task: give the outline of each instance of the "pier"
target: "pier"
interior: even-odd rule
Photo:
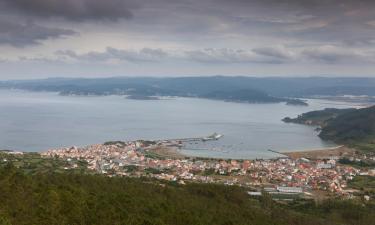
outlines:
[[[268,149],[268,151],[282,155],[288,158],[289,158],[289,156],[281,152],[270,149]]]
[[[176,142],[187,142],[202,141],[206,141],[217,140],[223,137],[224,135],[216,133],[213,134],[205,137],[186,138],[170,139],[165,140],[163,141]]]

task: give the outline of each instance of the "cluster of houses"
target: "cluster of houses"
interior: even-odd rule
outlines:
[[[83,160],[87,162],[88,168],[109,176],[125,176],[140,177],[144,176],[183,183],[190,181],[209,183],[221,183],[229,185],[240,185],[254,187],[274,187],[276,192],[293,192],[298,193],[310,190],[323,190],[338,193],[344,193],[348,181],[364,172],[347,165],[341,165],[337,163],[337,158],[333,158],[324,160],[309,160],[304,158],[298,159],[282,158],[258,160],[234,160],[212,159],[180,158],[166,158],[158,157],[148,154],[148,150],[156,146],[160,146],[160,143],[130,142],[120,142],[122,143],[98,144],[81,148],[73,147],[69,148],[53,149],[41,154],[46,157],[58,157],[73,162],[76,160]],[[372,170],[365,172],[370,175]],[[71,167],[74,168],[74,162]]]

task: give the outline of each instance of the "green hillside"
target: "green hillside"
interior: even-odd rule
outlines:
[[[321,130],[319,136],[325,140],[330,140],[340,144],[344,144],[362,150],[369,152],[375,152],[375,106],[359,109],[334,109],[328,108],[323,110],[308,112],[298,116],[297,118],[291,118],[287,117],[283,119],[284,122],[291,123],[295,123],[320,126]]]
[[[375,106],[356,110],[346,113],[344,113],[329,121],[326,126],[324,126],[320,134],[320,138],[332,140],[338,143],[348,144],[352,144],[365,143],[370,145],[375,143]]]
[[[246,190],[239,187],[217,185],[195,184],[180,185],[150,180],[122,178],[117,177],[111,178],[98,175],[85,175],[66,172],[60,173],[27,174],[11,165],[0,168],[0,224],[26,225],[31,224],[45,225],[84,224],[97,225],[130,224],[159,224],[188,225],[229,224],[238,225],[242,224],[263,225],[269,224],[286,225],[301,224],[305,225],[356,224],[374,224],[375,218],[375,206],[371,203],[361,203],[331,200],[318,205],[309,201],[296,202],[289,204],[278,204],[266,196],[256,199],[252,199],[247,195]]]
[[[313,111],[301,114],[297,118],[293,118],[287,117],[283,119],[284,122],[289,123],[294,123],[312,125],[323,127],[327,125],[327,123],[334,119],[338,116],[349,112],[355,111],[355,109],[343,109],[327,108],[323,110],[321,110]]]

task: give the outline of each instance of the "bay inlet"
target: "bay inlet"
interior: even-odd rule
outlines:
[[[322,109],[329,107],[343,108],[354,107],[354,104],[321,100],[308,100],[309,106],[294,106],[283,103],[267,104],[256,104],[236,103],[203,99],[187,98],[175,98],[159,100],[144,100],[127,99],[123,96],[61,96],[56,93],[18,91],[12,90],[0,90],[0,149],[8,149],[26,151],[43,151],[53,148],[75,146],[82,146],[109,141],[122,140],[154,140],[190,137],[202,137],[216,132],[224,135],[220,140],[209,142],[191,142],[181,150],[182,154],[193,156],[221,158],[251,159],[275,157],[276,153],[267,150],[271,149],[280,152],[294,150],[304,150],[334,147],[334,143],[322,141],[313,127],[303,125],[282,123],[281,119],[287,116],[294,117],[305,112]]]

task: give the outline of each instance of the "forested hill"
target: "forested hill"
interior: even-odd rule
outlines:
[[[251,198],[241,187],[206,184],[195,184],[179,185],[171,183],[161,183],[157,181],[114,177],[110,178],[98,175],[72,174],[68,172],[58,173],[26,174],[10,165],[0,169],[0,224],[5,225],[73,225],[112,225],[116,224],[139,225],[270,225],[365,225],[375,224],[375,206],[370,203],[365,203],[350,201],[340,201],[330,200],[317,205],[311,201],[294,202],[289,204],[280,204],[275,202],[267,195],[257,198]]]
[[[321,130],[319,135],[322,139],[334,141],[339,144],[345,144],[363,150],[375,152],[375,106],[359,109],[337,109],[329,108],[322,110],[314,111],[305,113],[295,118],[291,118],[287,117],[283,119],[284,122],[291,123],[295,123],[320,126]]]
[[[339,115],[335,118],[329,121],[326,126],[324,126],[320,134],[323,139],[327,139],[332,140],[339,143],[349,143],[361,141],[365,141],[371,143],[375,143],[375,106],[371,107],[365,108],[352,111]]]
[[[356,110],[352,108],[346,109],[326,108],[327,109],[313,111],[304,113],[295,118],[293,118],[287,117],[283,119],[284,122],[289,123],[295,123],[302,124],[319,126],[324,128],[327,124],[338,116],[349,112],[355,111]]]

